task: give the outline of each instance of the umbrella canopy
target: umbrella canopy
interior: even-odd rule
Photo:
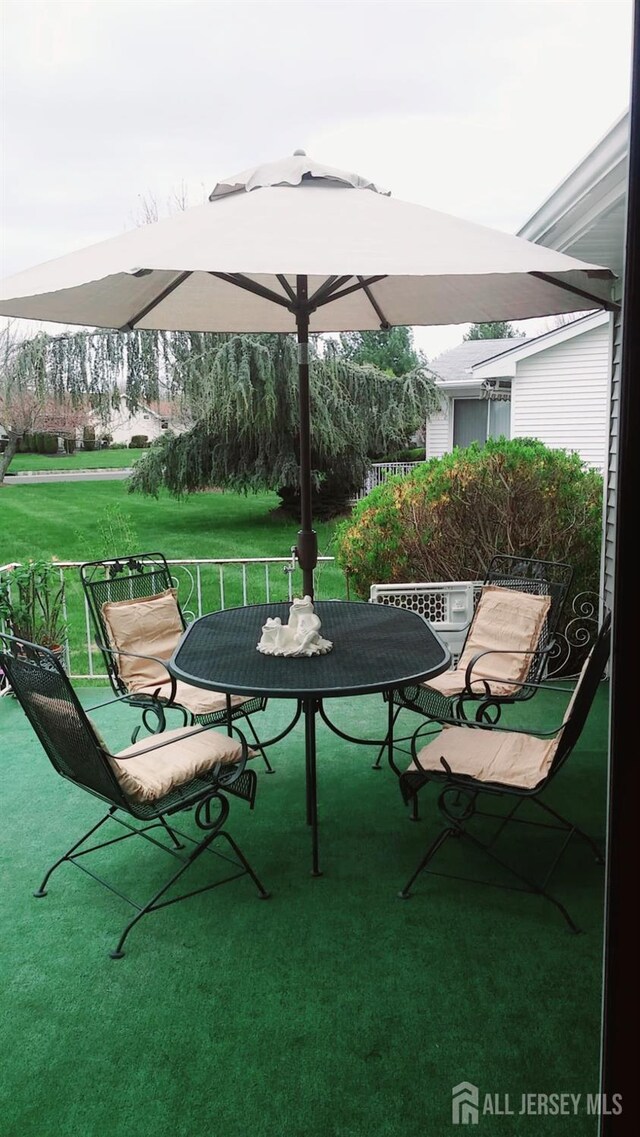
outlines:
[[[300,464],[302,527],[297,545],[306,591],[311,594],[317,547],[311,525],[311,491],[307,341],[310,332],[377,329],[398,325],[430,325],[529,318],[609,306],[611,272],[516,237],[395,199],[365,178],[318,164],[297,151],[293,157],[245,171],[217,183],[206,204],[59,258],[9,278],[0,289],[0,315],[109,328],[243,332],[296,332],[300,345]]]

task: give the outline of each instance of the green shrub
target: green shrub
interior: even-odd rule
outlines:
[[[95,428],[86,424],[83,428],[83,448],[88,451],[93,451],[95,448]]]
[[[148,445],[148,436],[144,435],[135,435],[132,436],[129,444],[129,448],[135,449],[140,448],[146,448]]]
[[[575,572],[572,595],[585,589],[598,591],[602,514],[602,478],[596,471],[584,469],[578,454],[549,449],[535,439],[490,440],[483,448],[476,444],[422,464],[409,475],[390,478],[356,505],[350,520],[339,527],[336,534],[337,559],[358,595],[368,598],[371,583],[385,583],[480,579],[493,553],[501,552],[571,563]]]
[[[76,453],[76,441],[75,437],[73,438],[64,438],[64,446],[65,452],[69,455]]]
[[[57,454],[58,450],[58,437],[55,435],[47,434],[44,438],[44,452],[47,454]]]

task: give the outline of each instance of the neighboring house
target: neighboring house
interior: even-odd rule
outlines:
[[[501,394],[501,398],[488,399],[489,391],[481,379],[474,377],[473,367],[502,354],[508,347],[526,342],[520,339],[482,339],[466,341],[442,354],[429,364],[430,371],[435,375],[438,388],[442,396],[442,410],[427,421],[425,432],[426,458],[439,457],[456,446],[465,447],[475,440],[484,444],[488,437],[510,436],[510,403],[504,399],[510,395],[509,371],[505,372],[505,382],[501,383],[497,370],[494,394]]]
[[[161,404],[155,409],[149,406],[141,406],[134,412],[130,412],[123,401],[120,407],[113,411],[107,423],[95,420],[96,436],[110,435],[113,442],[128,446],[133,436],[146,436],[150,443],[169,429],[176,433],[181,433],[187,428],[187,424],[178,413],[176,408],[170,404]]]
[[[614,292],[614,299],[620,302],[622,298],[626,225],[629,130],[629,114],[627,111],[583,160],[560,184],[518,232],[519,236],[584,260],[609,267],[619,277]],[[621,312],[612,316],[612,343],[609,371],[609,387],[608,434],[603,553],[603,596],[608,607],[612,606],[617,495],[617,464],[619,425],[620,364],[622,333]]]
[[[427,422],[426,457],[439,456],[456,446],[465,446],[474,441],[482,443],[489,437],[535,437],[550,447],[576,451],[587,465],[605,472],[607,449],[607,414],[610,356],[611,319],[608,313],[597,311],[534,338],[467,341],[442,355],[431,364],[444,398],[441,413]]]

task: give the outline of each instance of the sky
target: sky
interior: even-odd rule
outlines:
[[[5,276],[111,236],[140,222],[145,200],[155,199],[161,217],[174,208],[176,196],[199,205],[221,177],[302,148],[317,160],[366,175],[398,197],[514,233],[626,110],[629,103],[632,0],[442,0],[290,0],[1,0],[0,15],[2,62],[2,233],[0,275]],[[465,326],[415,329],[415,343],[431,358],[461,341]],[[517,326],[530,334],[546,330],[550,324],[530,321]]]

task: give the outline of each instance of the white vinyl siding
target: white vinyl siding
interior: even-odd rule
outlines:
[[[608,466],[606,475],[605,494],[604,542],[603,559],[602,588],[604,604],[610,611],[612,607],[615,561],[615,542],[619,424],[619,409],[622,338],[622,320],[620,312],[613,317],[613,338],[612,351],[609,430],[608,445]]]
[[[449,399],[443,398],[442,410],[427,421],[426,428],[426,459],[441,457],[451,449],[451,426],[450,422],[451,404]]]
[[[608,439],[607,416],[610,351],[610,321],[518,362],[512,388],[511,437],[536,437],[550,447],[577,451],[585,463],[604,472],[606,468]]]

